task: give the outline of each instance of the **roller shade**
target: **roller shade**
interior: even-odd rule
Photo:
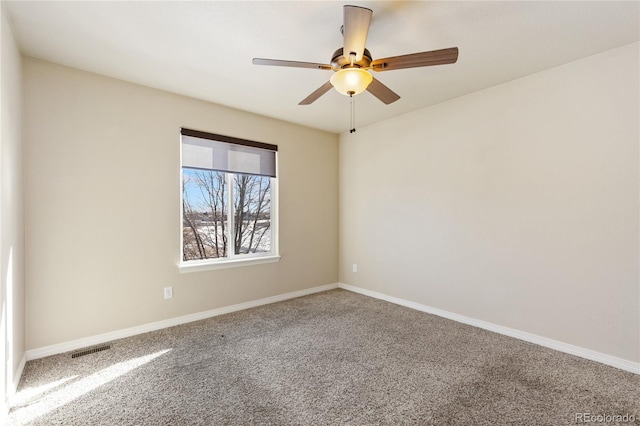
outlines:
[[[276,158],[277,146],[269,144],[181,128],[182,148],[182,167],[234,173],[238,173],[276,177]]]

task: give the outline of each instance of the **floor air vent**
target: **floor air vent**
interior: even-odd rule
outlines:
[[[87,355],[106,350],[110,349],[112,347],[109,345],[100,345],[102,346],[98,346],[81,350],[76,352],[72,353],[71,358],[75,358]]]

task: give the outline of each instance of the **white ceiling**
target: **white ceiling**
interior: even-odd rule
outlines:
[[[457,46],[460,52],[457,64],[377,73],[376,77],[403,98],[387,106],[366,92],[356,97],[356,124],[361,126],[382,120],[639,40],[640,36],[640,3],[611,1],[397,1],[377,2],[291,1],[249,2],[193,1],[65,2],[3,1],[7,8],[20,49],[27,55],[89,71],[336,133],[349,129],[349,99],[332,90],[308,107],[297,103],[329,79],[331,71],[252,65],[253,57],[329,63],[333,52],[342,45],[342,4],[353,4],[373,9],[373,15],[367,45],[374,59]]]

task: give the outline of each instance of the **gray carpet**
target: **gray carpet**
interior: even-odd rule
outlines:
[[[293,425],[504,425],[557,425],[581,423],[577,413],[588,413],[592,416],[635,416],[634,424],[640,424],[640,376],[473,327],[342,290],[334,290],[111,342],[112,349],[73,359],[68,353],[27,362],[9,425],[252,425],[256,424]],[[601,418],[610,424],[624,424],[624,418]]]

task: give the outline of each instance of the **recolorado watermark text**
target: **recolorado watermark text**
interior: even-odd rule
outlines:
[[[636,421],[636,416],[632,414],[611,414],[595,413],[583,412],[581,413],[575,413],[574,419],[576,424],[597,423],[632,423]]]

